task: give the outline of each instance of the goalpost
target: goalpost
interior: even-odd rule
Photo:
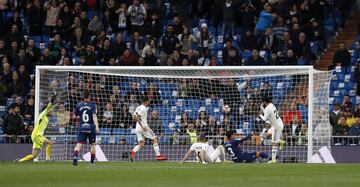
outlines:
[[[148,120],[149,126],[159,138],[160,151],[172,161],[179,161],[190,147],[200,133],[206,133],[209,144],[215,147],[223,143],[224,132],[235,129],[239,138],[249,134],[253,134],[252,139],[243,144],[244,151],[262,151],[271,152],[271,146],[269,140],[264,135],[266,124],[258,118],[261,96],[265,95],[270,96],[285,124],[283,139],[287,141],[285,148],[279,154],[279,162],[312,162],[312,157],[317,154],[320,149],[325,147],[330,150],[331,127],[329,123],[329,106],[328,101],[331,72],[322,72],[314,70],[312,66],[262,66],[240,67],[110,67],[88,66],[37,66],[35,88],[36,92],[35,105],[35,118],[48,101],[54,90],[58,93],[58,104],[54,109],[45,135],[55,142],[53,149],[53,161],[66,161],[72,159],[72,152],[76,142],[76,128],[79,122],[71,115],[77,103],[81,101],[82,90],[87,89],[91,91],[91,98],[97,105],[98,117],[101,131],[97,138],[97,160],[102,161],[129,161],[129,153],[137,142],[134,131],[135,123],[131,117],[136,107],[140,105],[140,97],[145,95],[151,98],[151,103],[148,114]],[[150,141],[146,141],[145,146],[136,156],[136,160],[142,161],[155,160],[155,155]],[[79,155],[82,159],[87,160],[89,147],[85,146]],[[44,155],[40,153],[39,160],[43,160]]]

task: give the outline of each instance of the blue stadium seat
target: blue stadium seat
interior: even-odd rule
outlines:
[[[109,128],[100,128],[100,135],[102,136],[98,136],[99,140],[101,143],[102,144],[109,144],[111,132],[111,129]]]
[[[126,137],[125,135],[126,144],[128,145],[132,145],[137,144],[137,140],[136,135],[127,135]]]

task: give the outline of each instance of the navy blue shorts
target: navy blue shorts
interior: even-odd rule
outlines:
[[[237,160],[232,160],[236,163],[251,163],[255,161],[256,159],[256,152],[243,152]]]
[[[96,142],[96,134],[95,130],[89,131],[81,131],[79,130],[77,134],[77,143],[86,144],[86,143],[88,140],[89,144],[92,144]]]

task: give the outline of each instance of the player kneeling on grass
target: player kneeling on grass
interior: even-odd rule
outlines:
[[[199,137],[199,142],[193,143],[191,147],[184,157],[181,162],[184,163],[189,156],[194,152],[195,152],[195,154],[200,163],[206,164],[209,163],[214,163],[219,157],[222,162],[226,161],[225,160],[225,154],[224,147],[221,145],[220,145],[211,153],[210,154],[209,147],[209,146],[206,141],[206,137],[204,133],[201,133]]]
[[[47,115],[51,115],[51,111],[54,107],[55,105],[54,104],[56,100],[56,95],[55,91],[51,98],[51,100],[48,104],[46,108],[42,111],[37,120],[35,126],[31,135],[31,138],[33,143],[33,147],[32,154],[28,155],[21,159],[16,159],[15,162],[22,162],[31,160],[35,158],[36,158],[42,147],[44,143],[47,144],[46,149],[46,161],[50,161],[51,157],[52,147],[53,142],[52,141],[48,139],[43,135],[45,130],[47,127],[49,120]]]
[[[78,165],[78,155],[82,147],[82,145],[88,141],[91,146],[91,160],[89,164],[94,165],[95,156],[96,152],[96,136],[99,132],[99,126],[97,118],[97,112],[96,105],[95,103],[90,101],[90,94],[88,90],[84,90],[83,95],[83,99],[84,101],[79,103],[76,108],[74,113],[75,115],[80,117],[80,123],[78,128],[77,137],[77,144],[74,150],[73,165],[76,166]]]
[[[226,151],[231,155],[233,162],[238,163],[251,163],[255,161],[256,159],[261,158],[268,158],[268,156],[266,153],[262,152],[246,152],[242,150],[240,146],[243,142],[248,140],[251,139],[251,135],[249,135],[244,138],[239,140],[235,139],[236,134],[235,131],[231,130],[227,132],[226,133],[226,140],[224,144]]]
[[[130,157],[131,161],[134,161],[135,155],[140,149],[144,147],[145,142],[145,138],[152,140],[154,150],[156,155],[156,159],[159,161],[163,160],[167,160],[168,159],[164,156],[160,154],[160,149],[158,144],[158,140],[156,136],[152,130],[148,126],[147,119],[148,107],[150,103],[150,99],[148,97],[144,97],[143,99],[142,97],[142,105],[138,106],[135,111],[133,115],[133,119],[137,122],[136,124],[136,128],[135,130],[139,144],[135,146],[131,152],[131,156]]]

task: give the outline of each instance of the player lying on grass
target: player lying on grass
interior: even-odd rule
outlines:
[[[226,132],[226,140],[224,144],[226,151],[231,155],[233,162],[238,163],[251,163],[255,161],[256,159],[261,158],[268,158],[267,154],[263,152],[246,152],[241,149],[241,147],[242,143],[250,139],[251,139],[251,135],[249,135],[244,138],[239,140],[235,138],[236,134],[234,130],[229,130],[231,131]]]
[[[181,163],[184,163],[189,156],[194,152],[199,162],[205,164],[210,163],[214,163],[219,158],[223,163],[225,160],[225,154],[224,147],[221,145],[220,145],[211,153],[209,149],[209,146],[206,141],[206,137],[204,133],[201,133],[198,139],[199,139],[199,142],[195,143],[193,143],[191,147],[186,154],[182,160]]]
[[[48,115],[51,115],[51,110],[54,108],[56,99],[56,93],[55,91],[51,98],[51,100],[48,104],[46,108],[41,112],[37,120],[34,128],[32,132],[31,137],[33,143],[33,147],[32,154],[26,156],[20,159],[15,160],[15,162],[23,162],[32,160],[37,157],[44,143],[47,144],[46,149],[46,161],[50,161],[51,160],[51,156],[52,146],[53,142],[52,141],[48,139],[43,135],[45,130],[46,129],[49,122]]]
[[[136,124],[136,128],[135,130],[139,144],[135,146],[131,152],[131,156],[130,157],[131,161],[134,161],[135,155],[140,149],[144,147],[145,143],[145,138],[152,140],[154,150],[156,155],[156,159],[159,161],[163,160],[167,160],[168,159],[164,156],[160,154],[160,149],[158,144],[158,140],[152,129],[150,129],[148,125],[147,120],[148,107],[150,103],[150,99],[146,96],[142,98],[142,105],[138,106],[135,111],[133,115],[133,119],[137,122]]]
[[[261,107],[261,111],[260,118],[264,121],[269,121],[271,125],[271,128],[273,128],[272,137],[272,160],[267,163],[275,163],[277,162],[276,158],[280,141],[281,141],[281,137],[284,125],[282,120],[278,113],[278,112],[275,106],[272,102],[270,98],[265,96],[261,98],[262,102]]]
[[[91,156],[90,165],[94,165],[95,156],[96,152],[96,136],[99,132],[99,126],[97,118],[97,113],[96,104],[90,100],[90,94],[88,90],[84,90],[83,95],[83,102],[80,102],[77,106],[74,113],[75,115],[80,117],[80,123],[78,128],[77,137],[77,144],[74,150],[73,165],[76,166],[78,165],[78,156],[83,144],[87,142],[87,139],[91,147],[91,151],[90,149]]]

